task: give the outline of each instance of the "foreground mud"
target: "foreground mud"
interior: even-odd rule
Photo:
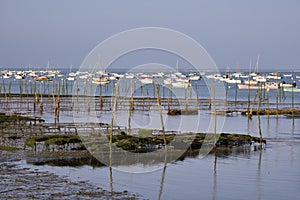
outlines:
[[[111,193],[96,186],[84,181],[74,182],[65,177],[61,177],[49,172],[44,172],[34,169],[25,168],[18,164],[18,162],[22,157],[22,152],[16,151],[12,152],[0,151],[0,176],[1,180],[0,189],[0,199],[136,199],[135,195],[126,193],[127,191]]]

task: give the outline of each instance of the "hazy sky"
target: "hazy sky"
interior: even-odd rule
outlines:
[[[9,66],[46,66],[49,60],[52,65],[60,67],[79,66],[90,51],[99,43],[114,34],[129,29],[148,26],[162,27],[177,30],[193,38],[207,50],[219,67],[229,67],[234,69],[237,64],[241,68],[248,69],[251,57],[254,64],[258,55],[260,55],[260,68],[277,69],[281,68],[294,69],[300,69],[300,0],[209,0],[205,1],[197,0],[192,1],[174,0],[108,0],[104,1],[98,0],[51,0],[47,1],[35,0],[0,0],[0,64],[2,68]],[[172,60],[169,64],[177,62]]]

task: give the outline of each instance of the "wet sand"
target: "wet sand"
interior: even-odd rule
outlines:
[[[23,156],[23,151],[0,151],[0,177],[1,181],[0,188],[0,199],[113,199],[136,199],[136,195],[130,194],[126,191],[120,192],[114,192],[112,193],[85,181],[74,182],[65,177],[61,177],[49,172],[30,168],[24,168],[19,162]]]

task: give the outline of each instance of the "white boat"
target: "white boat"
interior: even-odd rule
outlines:
[[[268,82],[265,84],[265,88],[268,89],[278,89],[279,88],[279,84],[275,82]]]
[[[109,76],[109,80],[115,80],[118,79],[114,76]]]
[[[92,83],[96,84],[100,84],[100,85],[104,84],[108,84],[110,81],[109,77],[98,77],[100,78],[96,78],[92,79]]]
[[[152,84],[153,83],[153,79],[151,78],[141,78],[140,81],[142,84]]]
[[[281,84],[280,82],[280,87],[287,88],[291,88],[296,86],[296,83],[285,83],[284,80]]]
[[[258,82],[266,82],[266,80],[267,82],[266,77],[258,75],[258,76],[253,77],[253,81],[254,80]]]
[[[76,73],[76,77],[80,78],[81,79],[86,79],[92,76],[93,75],[88,72],[83,72],[77,71]]]
[[[30,77],[35,78],[38,76],[34,73],[36,72],[30,72],[29,75]]]
[[[239,84],[238,87],[240,89],[256,89],[256,90],[260,88],[269,90],[272,89],[277,89],[279,88],[279,84],[274,82],[268,82],[266,83],[261,85],[261,86],[254,84],[251,85],[247,84]]]
[[[259,89],[259,86],[257,85],[250,85],[242,84],[238,84],[238,88],[241,89],[257,89],[255,90]]]
[[[235,84],[241,84],[241,80],[237,79],[227,78],[225,80],[226,83]]]
[[[135,78],[135,75],[131,73],[129,74],[125,74],[125,78],[127,79],[131,79]]]
[[[239,72],[235,72],[235,73],[230,74],[236,78],[240,78],[243,74]]]
[[[184,82],[173,82],[171,83],[172,87],[177,88],[187,88],[191,86],[190,83]]]
[[[191,86],[191,84],[188,80],[188,82],[182,81],[177,81],[180,79],[172,78],[168,78],[166,79],[162,82],[166,85],[171,85],[171,87],[178,88],[187,88]]]
[[[163,72],[159,72],[157,73],[153,73],[152,76],[155,77],[161,78],[165,75],[164,74]]]
[[[271,73],[265,77],[268,79],[273,79],[278,80],[282,79],[281,75],[280,77],[279,74],[275,73]]]
[[[92,81],[92,83],[101,85],[106,84],[108,84],[110,82],[109,75],[108,73],[101,70],[100,60],[100,56],[98,56],[98,70],[97,74],[98,76],[97,78],[93,78]]]
[[[282,89],[286,92],[300,92],[300,88],[294,87],[285,87]]]
[[[196,74],[197,73],[190,73],[186,76],[189,80],[193,81],[197,81],[201,79],[201,76]]]
[[[16,74],[14,75],[16,80],[20,80],[25,78],[25,76],[18,74]]]
[[[119,79],[124,77],[124,75],[122,74],[114,73],[110,73],[111,75],[111,77],[115,77],[115,79]]]
[[[62,78],[60,77],[64,77],[64,75],[59,73],[58,75],[57,73],[57,77]]]
[[[188,83],[189,81],[190,80],[185,77],[179,77],[181,78],[177,78],[176,81],[177,82],[181,82]]]
[[[240,78],[248,79],[249,77],[249,75],[241,75]]]
[[[290,74],[283,74],[284,77],[292,77],[292,76],[291,72]]]
[[[197,75],[194,75],[187,78],[192,81],[197,81],[201,79],[201,76]]]
[[[69,81],[73,81],[77,78],[74,76],[68,76],[66,79]]]
[[[244,83],[246,85],[255,85],[259,82],[252,80],[245,80]]]
[[[206,78],[211,79],[219,80],[223,78],[220,74],[209,74],[211,75],[206,75]]]
[[[12,78],[10,77],[12,76],[7,73],[6,73],[3,75],[1,76],[5,79],[7,79]]]
[[[171,85],[173,81],[172,82],[172,78],[168,78],[164,80],[163,79],[163,83],[166,85]]]

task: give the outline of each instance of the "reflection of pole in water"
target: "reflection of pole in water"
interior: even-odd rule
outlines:
[[[158,195],[158,200],[160,200],[163,192],[163,189],[165,177],[167,164],[167,148],[165,145],[164,150],[164,165],[162,175],[160,186],[159,197]]]
[[[213,182],[213,190],[212,199],[214,200],[216,199],[217,187],[217,160],[216,149],[214,149],[214,167]]]
[[[113,180],[112,169],[111,162],[110,164],[110,169],[109,167],[110,171],[110,188],[111,196],[115,195],[114,194],[113,189]],[[110,160],[111,158],[111,152],[110,154]]]
[[[256,192],[258,196],[257,195],[257,199],[261,199],[261,186],[260,188],[261,184],[261,167],[262,153],[262,149],[260,149],[259,154],[258,166],[257,173],[256,182],[257,192]]]

